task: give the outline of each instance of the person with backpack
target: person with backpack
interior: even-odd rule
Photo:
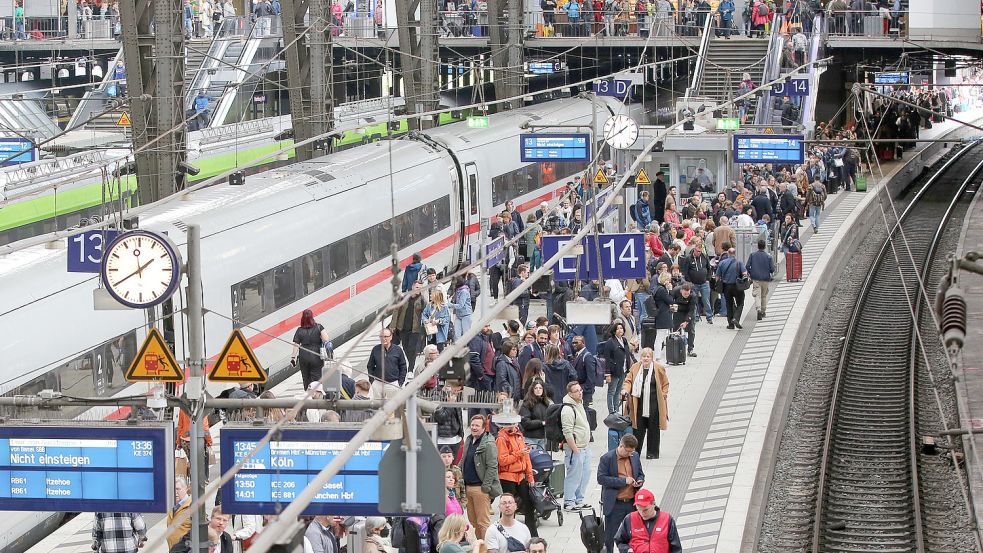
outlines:
[[[814,233],[818,233],[820,225],[820,215],[825,206],[827,195],[825,186],[817,175],[812,183],[807,190],[806,197],[807,214],[814,228]]]
[[[743,329],[740,323],[746,292],[738,287],[738,280],[747,275],[746,269],[743,263],[736,259],[736,250],[727,243],[727,249],[717,267],[717,277],[723,283],[725,299],[727,306],[728,329]]]
[[[583,387],[573,379],[566,386],[566,393],[559,408],[559,421],[564,447],[565,472],[564,485],[564,509],[568,511],[579,511],[592,508],[584,502],[586,490],[589,483],[591,471],[589,446],[591,434],[586,408],[583,398]]]
[[[630,211],[631,216],[637,223],[639,229],[646,229],[652,222],[649,199],[649,193],[647,190],[643,190],[640,194],[638,199],[632,207]]]
[[[756,33],[759,38],[767,38],[765,31],[766,24],[770,21],[771,13],[769,5],[764,0],[754,0],[752,15],[752,33]]]

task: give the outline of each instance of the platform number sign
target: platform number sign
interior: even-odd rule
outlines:
[[[772,85],[771,96],[808,96],[810,91],[809,82],[807,79],[793,79],[789,82],[782,82]]]
[[[120,232],[116,230],[94,230],[68,237],[67,254],[67,272],[99,273],[105,245],[113,241]]]
[[[603,80],[593,83],[593,90],[597,96],[625,97],[629,94],[632,83],[628,80]]]
[[[599,260],[604,279],[625,279],[646,278],[644,234],[638,233],[626,234],[603,234],[598,236],[598,241],[592,235],[583,239],[584,254],[580,256],[568,256],[560,259],[554,269],[554,278],[558,280],[595,279],[600,277],[596,268]],[[543,258],[548,259],[554,256],[562,246],[569,242],[570,238],[566,236],[543,236],[542,241]]]

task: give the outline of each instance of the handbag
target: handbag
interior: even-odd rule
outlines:
[[[750,277],[746,275],[741,275],[738,279],[736,283],[738,289],[744,291],[748,290],[752,286],[752,281]]]
[[[603,422],[608,428],[618,432],[622,432],[631,425],[631,421],[629,417],[621,412],[622,401],[619,405],[615,412],[608,415]]]
[[[509,552],[520,552],[526,550],[526,546],[522,542],[508,534],[501,523],[497,523],[496,528],[502,536],[507,539],[507,547]]]
[[[428,321],[424,323],[425,331],[428,336],[436,335],[438,332],[438,324],[434,321]]]

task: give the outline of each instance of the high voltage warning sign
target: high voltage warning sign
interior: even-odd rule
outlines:
[[[121,114],[121,115],[117,122],[118,127],[119,126],[127,126],[131,125],[131,121],[129,115],[125,112]]]
[[[646,185],[651,184],[651,181],[644,169],[639,169],[635,179],[635,183],[641,185]]]
[[[126,373],[125,380],[132,382],[151,381],[174,382],[184,382],[184,375],[173,355],[166,345],[161,334],[156,328],[152,328]]]
[[[603,168],[599,168],[593,178],[593,183],[600,185],[605,184],[609,184],[609,181],[606,176],[604,172]]]
[[[258,361],[254,353],[240,330],[236,329],[232,333],[207,378],[212,381],[233,382],[252,382],[265,383],[267,379],[267,374]]]

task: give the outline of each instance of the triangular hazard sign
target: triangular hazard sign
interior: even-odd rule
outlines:
[[[603,168],[599,168],[593,178],[593,184],[610,184],[604,172]]]
[[[253,351],[250,347],[241,331],[237,328],[232,333],[208,375],[208,379],[212,381],[233,382],[252,382],[265,383],[268,379],[265,371],[260,365]]]
[[[648,176],[644,169],[639,169],[635,179],[635,184],[642,185],[647,185],[652,183]]]
[[[156,328],[152,328],[141,347],[138,354],[133,360],[125,376],[126,380],[131,382],[152,381],[175,382],[183,382],[185,378],[183,373],[173,355],[166,345],[161,334]]]
[[[124,112],[125,113],[122,113],[117,123],[118,126],[127,126],[131,125],[131,121],[128,114]]]

